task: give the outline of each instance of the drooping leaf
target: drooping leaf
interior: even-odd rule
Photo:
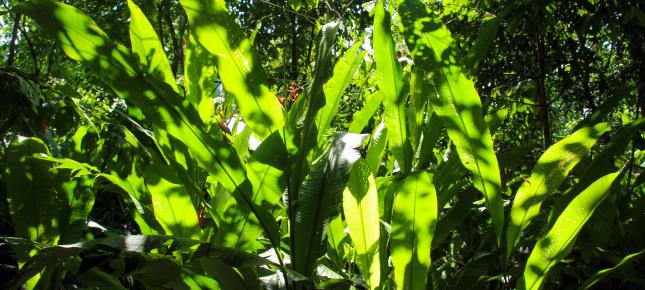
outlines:
[[[294,270],[307,276],[311,275],[315,265],[315,261],[324,254],[327,229],[330,221],[339,214],[342,201],[342,193],[348,181],[350,172],[355,161],[361,157],[357,149],[361,146],[366,136],[352,133],[337,133],[333,138],[325,152],[314,166],[309,176],[303,183],[298,194],[293,231],[294,244],[291,252]]]
[[[378,195],[374,177],[367,163],[360,158],[354,165],[351,172],[348,184],[343,193],[343,209],[349,232],[356,255],[356,263],[366,282],[370,289],[378,289],[380,282],[379,240],[380,236],[378,201]]]
[[[284,123],[282,110],[277,98],[269,89],[267,83],[267,77],[251,44],[240,27],[228,13],[225,1],[221,0],[210,1],[182,0],[181,3],[187,14],[192,36],[216,58],[217,69],[225,89],[235,97],[242,116],[247,124],[260,139],[266,138],[274,131],[282,127]]]
[[[422,172],[405,177],[397,191],[394,203],[394,212],[392,218],[391,249],[392,262],[394,269],[395,280],[399,288],[417,290],[426,289],[427,276],[431,261],[430,253],[432,241],[438,218],[437,198],[430,173]]]
[[[460,63],[458,48],[448,29],[439,18],[433,16],[419,0],[406,0],[400,2],[399,7],[400,22],[403,27],[403,32],[415,63],[424,74],[426,81],[432,82],[437,89],[438,97],[430,97],[430,102],[446,128],[449,137],[454,143],[462,163],[473,175],[474,186],[484,195],[487,207],[491,215],[498,242],[500,244],[504,226],[503,203],[501,197],[501,184],[500,173],[491,135],[482,113],[482,107],[480,99],[473,82],[467,75]]]
[[[573,133],[566,138],[549,147],[539,159],[532,172],[530,177],[520,186],[515,196],[510,214],[510,220],[506,235],[507,249],[507,254],[510,255],[514,247],[518,242],[521,232],[539,212],[541,202],[555,190],[556,190],[579,161],[588,154],[591,148],[602,135],[610,129],[608,123],[601,123],[591,127],[585,127]]]
[[[463,58],[463,66],[466,74],[471,75],[476,71],[480,63],[487,54],[490,47],[496,37],[501,23],[504,19],[509,10],[508,8],[503,10],[500,14],[489,20],[487,22],[483,29],[479,34],[475,42]]]
[[[402,69],[396,58],[397,52],[391,30],[391,17],[389,12],[385,9],[383,0],[376,4],[375,9],[373,41],[374,55],[376,66],[377,83],[379,87],[379,93],[383,96],[384,114],[384,120],[388,130],[389,147],[403,173],[407,173],[411,170],[413,154],[408,131],[405,111],[406,97],[408,90],[408,85],[403,76]]]
[[[517,288],[522,290],[535,289],[540,289],[550,269],[557,263],[568,255],[571,246],[582,227],[591,216],[598,205],[609,195],[611,186],[620,174],[620,172],[615,172],[604,176],[597,180],[588,187],[575,198],[570,203],[558,218],[553,227],[543,236],[537,241],[526,263],[523,277],[517,282]]]

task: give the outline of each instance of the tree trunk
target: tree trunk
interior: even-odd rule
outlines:
[[[537,31],[536,34],[536,45],[537,43],[536,55],[538,67],[538,70],[536,78],[537,88],[537,96],[539,108],[539,115],[543,138],[543,147],[545,150],[550,146],[551,142],[551,137],[549,120],[548,109],[547,97],[545,87],[545,64],[544,45],[542,37],[541,32]]]

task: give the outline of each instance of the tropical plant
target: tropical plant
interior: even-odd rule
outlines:
[[[157,29],[134,0],[127,0],[129,46],[113,41],[92,18],[74,6],[51,0],[30,0],[13,5],[11,12],[37,24],[34,29],[47,35],[73,60],[82,64],[120,100],[107,108],[98,96],[64,85],[49,87],[46,82],[11,67],[2,71],[14,110],[1,120],[7,132],[3,176],[13,234],[3,237],[15,253],[17,270],[5,284],[6,289],[78,287],[116,289],[445,289],[452,288],[533,289],[579,285],[584,290],[621,271],[626,287],[643,286],[638,259],[644,255],[642,240],[626,242],[645,223],[642,177],[632,180],[643,163],[642,134],[645,119],[622,114],[622,125],[609,115],[618,106],[615,100],[573,125],[558,142],[550,142],[550,126],[542,127],[544,150],[532,167],[518,170],[518,158],[534,148],[525,146],[503,151],[499,147],[514,136],[497,137],[509,119],[523,119],[518,105],[492,101],[483,104],[476,72],[484,63],[503,21],[525,6],[509,4],[490,21],[465,53],[442,17],[473,14],[469,5],[429,4],[419,0],[376,1],[370,9],[373,16],[371,35],[359,36],[345,33],[346,22],[329,22],[319,26],[311,66],[298,73],[300,57],[294,56],[290,74],[307,85],[303,91],[292,87],[288,98],[274,92],[281,89],[269,80],[280,72],[267,72],[255,45],[257,29],[250,36],[235,16],[225,0],[181,0],[183,27],[178,37],[172,28],[172,56],[168,58],[164,29]],[[32,130],[48,112],[40,112],[40,100],[57,100],[55,120],[64,120],[53,129]],[[592,252],[606,253],[617,243],[620,250],[612,252],[610,265],[590,263]],[[291,12],[310,6],[317,10],[318,1],[289,1]],[[545,79],[536,78],[536,99],[545,102]],[[120,213],[121,217],[96,217],[97,207]],[[589,224],[616,232],[616,241]],[[88,116],[86,107],[94,105],[99,115]],[[537,114],[544,120],[546,102]],[[584,264],[584,272],[567,271]],[[24,122],[14,122],[15,116],[26,116]],[[570,273],[574,281],[560,281]]]

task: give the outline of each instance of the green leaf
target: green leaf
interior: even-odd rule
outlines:
[[[378,175],[378,173],[384,154],[385,154],[388,137],[388,133],[387,128],[383,122],[377,126],[372,135],[372,138],[369,145],[366,157],[366,162],[374,176]]]
[[[307,276],[311,275],[317,259],[324,254],[327,229],[330,221],[339,214],[342,201],[342,193],[348,181],[350,172],[355,161],[361,157],[357,149],[361,147],[366,135],[347,133],[337,133],[333,137],[326,151],[314,165],[310,174],[300,188],[295,206],[295,212],[294,229],[291,233],[294,239],[294,244],[291,252],[294,270]]]
[[[18,137],[18,140],[11,143],[7,150],[6,168],[4,170],[9,208],[16,236],[24,238],[47,245],[54,245],[59,241],[62,213],[68,212],[66,197],[58,187],[55,174],[50,171],[50,162],[31,157],[35,154],[50,154],[44,142],[37,138]],[[21,260],[27,256],[17,252]]]
[[[217,77],[216,62],[213,56],[198,43],[193,35],[188,35],[185,55],[184,70],[184,87],[186,91],[186,99],[195,106],[203,122],[208,124],[215,111],[215,106],[213,103],[213,98],[216,94],[217,84]]]
[[[269,232],[271,228],[276,226],[272,219],[268,219],[261,209],[252,203],[252,186],[246,176],[241,160],[228,144],[207,133],[196,110],[166,83],[148,76],[137,67],[132,65],[137,63],[129,52],[121,46],[112,44],[108,37],[95,23],[92,19],[77,9],[68,5],[48,0],[34,0],[19,3],[15,9],[40,23],[44,31],[55,36],[68,56],[88,66],[106,80],[120,97],[132,102],[141,108],[155,131],[155,136],[167,158],[173,157],[182,150],[176,150],[171,146],[174,141],[182,142],[190,152],[190,156],[236,198],[241,210],[253,212],[262,228]],[[272,239],[272,245],[278,245],[277,240]],[[271,105],[262,107],[271,108]],[[191,10],[193,17],[195,11]]]
[[[613,267],[605,269],[599,271],[591,277],[586,280],[578,289],[580,290],[589,289],[599,281],[604,278],[610,275],[633,262],[634,262],[640,258],[645,255],[645,249],[641,250],[641,251],[627,255],[618,263]]]
[[[177,85],[165,52],[161,43],[158,38],[154,29],[140,8],[130,0],[127,1],[130,12],[130,26],[129,31],[132,49],[133,53],[138,59],[145,71],[160,80],[162,80],[178,92]]]
[[[373,94],[366,92],[367,95],[364,107],[355,113],[353,115],[351,124],[348,131],[352,133],[361,133],[362,131],[369,122],[381,105],[383,101],[383,96],[378,90]]]
[[[585,127],[573,133],[566,138],[549,147],[542,155],[539,159],[532,172],[530,177],[519,187],[515,196],[510,214],[510,220],[506,235],[507,249],[507,254],[509,257],[519,239],[521,231],[525,229],[533,218],[539,213],[541,202],[545,200],[551,193],[557,189],[577,163],[588,154],[591,148],[602,135],[610,129],[608,123],[601,123],[591,127]]]
[[[442,23],[440,19],[431,15],[427,8],[418,0],[404,0],[399,5],[400,24],[404,27],[403,32],[415,63],[424,74],[425,80],[434,84],[438,93],[438,97],[430,97],[430,101],[435,111],[445,125],[449,137],[454,143],[462,163],[473,175],[474,186],[484,195],[487,207],[491,215],[497,239],[498,246],[501,242],[504,224],[503,203],[501,196],[501,185],[500,172],[490,132],[482,113],[482,107],[479,96],[472,81],[461,66],[459,60],[459,49],[447,27]]]
[[[376,4],[375,10],[373,40],[374,56],[376,64],[376,80],[378,84],[380,93],[383,97],[384,113],[384,120],[388,129],[389,143],[390,150],[401,168],[401,172],[406,173],[411,170],[413,154],[407,127],[405,108],[408,85],[403,76],[402,69],[397,60],[396,55],[397,51],[391,31],[391,17],[389,12],[385,10],[384,1],[382,0]]]
[[[196,211],[190,196],[186,188],[175,175],[171,167],[158,164],[153,164],[147,168],[144,176],[146,185],[151,194],[152,204],[156,218],[167,234],[183,238],[199,239],[200,235],[200,227]]]
[[[347,87],[348,87],[362,62],[366,52],[364,51],[358,52],[363,42],[359,41],[350,47],[338,61],[334,67],[333,72],[333,76],[327,81],[323,87],[325,98],[325,103],[318,113],[316,120],[318,125],[317,132],[317,140],[323,140],[323,135],[325,134],[338,110],[339,105]]]
[[[380,238],[379,219],[378,196],[377,190],[374,178],[369,167],[365,161],[359,159],[354,165],[350,174],[349,181],[343,193],[343,209],[353,246],[356,252],[356,263],[366,282],[370,289],[377,289],[380,283],[379,238]]]
[[[545,278],[551,268],[568,254],[569,250],[582,227],[591,216],[596,208],[610,193],[610,188],[621,172],[617,172],[603,176],[588,187],[575,198],[571,202],[558,218],[553,227],[543,236],[538,240],[529,257],[526,264],[523,276],[517,283],[517,288],[522,290],[535,289],[540,289]]]
[[[479,34],[475,42],[465,55],[463,61],[463,66],[465,71],[468,75],[472,75],[477,69],[479,64],[484,58],[486,56],[491,45],[495,39],[500,25],[502,21],[510,10],[507,7],[502,13],[487,21],[487,22],[483,29]]]
[[[209,1],[183,0],[180,1],[186,12],[192,34],[200,44],[210,52],[216,59],[218,73],[225,89],[235,97],[242,116],[247,124],[259,138],[263,140],[273,132],[282,127],[284,123],[282,109],[276,97],[269,89],[267,83],[267,77],[258,58],[250,42],[233,17],[229,16],[226,7],[226,2],[222,0]]]
[[[392,218],[391,251],[392,263],[394,267],[395,280],[399,288],[418,290],[426,289],[428,271],[431,264],[431,258],[430,254],[432,241],[438,218],[437,198],[431,175],[425,172],[407,176],[401,183],[394,201],[394,212]]]

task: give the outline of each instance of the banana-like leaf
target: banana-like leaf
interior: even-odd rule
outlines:
[[[216,95],[217,83],[217,73],[215,60],[213,56],[198,43],[194,36],[188,35],[185,55],[184,70],[184,87],[186,91],[186,98],[196,107],[201,118],[204,123],[208,124],[215,110],[213,99]]]
[[[133,53],[139,60],[143,68],[150,74],[156,78],[163,81],[169,85],[176,91],[178,91],[177,85],[165,52],[161,43],[154,29],[140,8],[130,0],[127,1],[130,12],[130,24],[129,31],[132,49]]]
[[[320,110],[316,119],[318,127],[317,132],[318,133],[317,140],[323,140],[323,136],[329,127],[336,113],[342,97],[364,59],[366,52],[359,50],[363,42],[359,41],[348,49],[342,57],[338,61],[334,67],[333,76],[327,81],[323,87],[325,98],[325,104]]]
[[[568,255],[577,235],[583,226],[593,213],[596,208],[610,193],[610,188],[621,172],[616,172],[604,176],[594,182],[576,197],[571,202],[558,218],[555,224],[547,233],[538,240],[529,257],[526,264],[523,276],[517,283],[517,288],[523,290],[536,289],[540,289],[550,269],[557,263]]]
[[[183,143],[190,152],[191,157],[235,197],[243,210],[253,212],[258,219],[257,223],[269,232],[275,223],[272,219],[267,219],[265,213],[252,202],[252,186],[247,178],[241,161],[229,145],[206,133],[197,111],[167,84],[148,76],[137,67],[132,65],[137,63],[129,52],[121,46],[112,44],[108,37],[95,23],[91,18],[72,6],[49,0],[34,0],[21,3],[15,6],[16,11],[27,15],[41,24],[44,31],[56,37],[67,55],[91,68],[107,81],[118,95],[140,107],[155,130],[155,136],[163,136],[166,132],[176,140]],[[168,146],[172,142],[160,142],[162,148],[166,157],[175,155],[176,151]],[[278,244],[278,240],[272,239],[273,246]]]
[[[395,280],[400,289],[406,289],[419,290],[426,289],[427,276],[431,263],[431,258],[430,254],[432,241],[438,218],[437,198],[431,174],[423,172],[405,177],[397,191],[394,203],[394,212],[392,218],[391,247],[391,254]]]
[[[608,123],[601,123],[591,127],[585,127],[573,133],[566,138],[549,147],[538,160],[529,178],[519,187],[515,196],[510,214],[510,220],[506,235],[507,249],[507,256],[511,254],[519,239],[521,231],[525,229],[533,218],[539,213],[541,202],[545,200],[550,194],[558,188],[578,162],[588,154],[591,148],[602,135],[610,129]]]
[[[438,97],[430,97],[430,101],[435,111],[446,127],[449,137],[454,143],[462,163],[473,175],[474,186],[484,195],[487,207],[492,217],[492,221],[496,234],[498,246],[501,242],[504,224],[503,202],[501,196],[501,182],[500,173],[491,135],[482,113],[482,106],[473,82],[462,68],[459,59],[459,50],[447,27],[443,24],[439,18],[432,16],[425,5],[418,0],[404,0],[399,3],[399,14],[407,44],[411,51],[415,63],[424,74],[426,81],[431,81],[437,89]]]
[[[147,168],[144,177],[146,185],[151,195],[152,204],[156,218],[167,234],[183,238],[199,239],[200,233],[200,227],[196,211],[187,189],[175,175],[171,167],[160,164],[153,164]]]
[[[348,131],[352,133],[361,133],[361,132],[369,122],[381,105],[383,101],[383,96],[378,90],[373,94],[366,91],[366,98],[364,107],[353,115],[352,120]]]
[[[187,14],[192,36],[216,58],[217,69],[225,89],[235,97],[242,116],[247,124],[259,138],[263,140],[273,132],[282,127],[284,123],[282,109],[276,97],[268,88],[266,75],[250,41],[236,22],[234,18],[229,15],[226,6],[226,1],[222,0],[207,1],[189,0],[180,1]]]
[[[645,249],[640,251],[626,256],[618,263],[613,267],[601,270],[585,281],[578,289],[581,290],[589,289],[599,281],[633,262],[634,262],[640,258],[645,255]]]
[[[291,233],[295,242],[291,252],[294,270],[307,276],[311,275],[317,259],[324,254],[327,229],[330,221],[339,214],[342,201],[342,193],[348,181],[350,172],[354,163],[360,158],[360,153],[357,149],[361,147],[366,135],[347,133],[337,133],[330,142],[326,151],[314,165],[310,174],[301,187],[295,207],[294,229]]]
[[[49,162],[31,157],[35,154],[50,153],[44,142],[37,138],[29,138],[19,137],[16,141],[12,142],[7,150],[7,166],[4,170],[9,208],[16,236],[47,245],[54,245],[59,241],[61,222],[61,213],[68,212],[66,197],[58,187],[55,176],[50,171],[51,164]],[[25,256],[18,252],[21,261]]]
[[[367,163],[360,158],[354,165],[351,172],[348,184],[343,193],[343,209],[348,227],[353,246],[356,252],[356,263],[367,284],[370,289],[378,289],[380,282],[379,239],[380,237],[378,199],[378,195],[374,177]]]
[[[366,157],[366,161],[371,171],[374,176],[378,175],[378,173],[385,151],[387,143],[388,137],[388,133],[387,128],[384,123],[380,123],[374,131],[372,138],[369,145]]]
[[[384,8],[384,0],[377,2],[375,9],[373,40],[374,55],[376,66],[377,83],[379,87],[379,93],[383,95],[384,113],[384,120],[388,129],[389,143],[389,147],[403,173],[410,172],[412,165],[413,154],[407,125],[405,108],[406,102],[406,96],[408,92],[408,85],[404,78],[401,67],[397,60],[396,56],[397,52],[391,30],[391,17],[389,12]]]

